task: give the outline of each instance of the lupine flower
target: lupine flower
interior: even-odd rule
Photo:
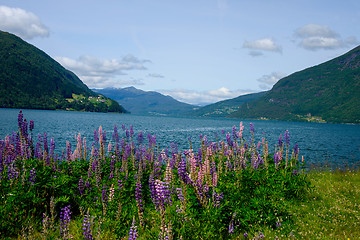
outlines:
[[[103,186],[102,194],[102,198],[103,204],[107,205],[108,204],[108,200],[107,189],[106,185]]]
[[[298,155],[299,151],[298,145],[296,142],[294,149],[294,154],[297,155]]]
[[[29,129],[31,133],[34,128],[34,121],[32,120],[30,120],[29,125]]]
[[[279,220],[276,224],[277,229],[278,228],[281,227],[281,222]]]
[[[29,181],[29,185],[33,185],[35,184],[36,172],[35,168],[33,168],[30,170]]]
[[[23,115],[21,109],[18,115],[18,124],[20,130],[22,127],[23,119]]]
[[[223,193],[216,193],[214,190],[213,192],[213,207],[219,208],[221,201],[224,197]]]
[[[84,178],[80,177],[78,186],[80,195],[83,195],[84,193],[84,184],[83,179]]]
[[[235,126],[235,124],[232,129],[233,138],[235,141],[238,137],[237,130]]]
[[[49,153],[48,148],[47,135],[48,134],[44,133],[43,138],[44,151],[48,153]]]
[[[136,224],[135,217],[133,217],[133,221],[129,231],[129,240],[136,240],[137,238],[137,228]]]
[[[83,223],[82,227],[83,225],[83,231],[84,239],[88,239],[92,240],[93,239],[92,232],[92,223],[91,219],[92,220],[88,210],[84,217]]]
[[[71,145],[69,141],[66,141],[66,146],[67,152],[66,157],[67,155],[67,161],[70,162],[71,158]]]
[[[253,135],[255,132],[254,126],[251,122],[250,125],[250,130]]]
[[[297,174],[297,169],[293,169],[293,176],[296,176]]]
[[[248,233],[245,232],[243,235],[246,240],[248,237]]]
[[[228,143],[229,146],[233,146],[233,141],[232,141],[230,133],[227,133],[226,135],[226,139]]]
[[[289,136],[289,132],[287,129],[285,132],[285,144],[288,145],[289,145],[290,140]]]
[[[141,212],[143,211],[143,207],[142,196],[141,190],[142,188],[141,183],[139,180],[136,184],[135,192],[135,196],[138,207]]]
[[[99,139],[98,134],[96,128],[94,131],[94,142],[97,143],[99,142]]]
[[[60,216],[60,226],[61,236],[65,239],[66,239],[70,238],[69,233],[69,227],[71,219],[71,216],[70,205],[69,205],[64,208],[61,209]]]
[[[179,200],[182,202],[184,202],[185,199],[184,198],[183,191],[182,193],[182,188],[176,188],[177,195]]]
[[[280,134],[278,142],[280,149],[283,145],[283,142],[282,135]]]
[[[137,140],[139,145],[141,145],[143,142],[143,132],[142,131],[138,133]]]

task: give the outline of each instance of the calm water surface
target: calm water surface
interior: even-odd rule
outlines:
[[[144,141],[147,141],[147,133],[154,134],[161,149],[171,146],[171,143],[177,143],[179,150],[189,148],[188,137],[193,141],[193,148],[198,148],[200,144],[200,133],[211,141],[226,139],[221,130],[231,133],[234,125],[238,128],[241,120],[245,126],[244,135],[247,140],[250,136],[250,121],[255,125],[255,138],[259,142],[264,136],[269,143],[270,152],[273,153],[280,134],[284,135],[285,130],[289,130],[291,148],[297,143],[300,149],[300,155],[303,155],[308,165],[312,164],[321,165],[329,164],[334,167],[360,166],[360,125],[354,125],[309,123],[270,121],[219,119],[187,118],[160,117],[154,116],[141,116],[126,114],[74,112],[38,110],[23,110],[24,118],[35,121],[34,133],[38,135],[46,132],[49,140],[54,137],[57,153],[63,152],[67,140],[72,142],[72,149],[75,149],[75,135],[79,133],[87,139],[89,146],[92,141],[94,131],[101,125],[106,132],[107,138],[111,139],[115,124],[117,124],[119,132],[124,135],[121,128],[123,124],[128,128],[132,125],[136,134],[142,130],[144,134]],[[0,109],[0,140],[17,129],[17,117],[20,109]]]

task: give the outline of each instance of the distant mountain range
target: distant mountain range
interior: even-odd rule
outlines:
[[[306,121],[323,121],[337,123],[360,123],[360,45],[344,55],[316,66],[294,73],[278,81],[269,92],[256,100],[247,103],[240,106],[238,110],[229,115],[229,117],[238,118],[272,119],[277,120]]]
[[[190,112],[186,114],[190,116],[207,117],[227,117],[231,114],[237,111],[240,107],[242,105],[245,103],[255,100],[261,97],[267,93],[265,90],[264,92],[242,95],[238,97],[226,100],[225,100],[201,107],[191,112]]]
[[[180,102],[169,96],[166,96],[160,93],[152,91],[145,91],[137,89],[134,87],[129,87],[125,88],[115,88],[93,89],[93,91],[113,99],[123,106],[130,112],[134,114],[151,115],[167,115],[176,116],[183,115],[184,113],[192,111],[198,107],[196,106]]]
[[[5,108],[53,109],[87,111],[106,112],[125,112],[126,110],[115,101],[91,91],[76,75],[63,67],[44,52],[14,35],[6,32],[0,31],[0,107]]]

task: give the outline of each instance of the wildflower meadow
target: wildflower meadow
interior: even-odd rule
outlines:
[[[271,148],[265,138],[255,139],[255,126],[250,123],[250,130],[245,138],[244,126],[233,127],[232,132],[222,134],[223,139],[210,140],[207,136],[201,136],[201,147],[193,150],[190,138],[187,150],[179,151],[173,143],[167,149],[159,149],[155,135],[144,136],[142,131],[135,134],[132,127],[122,126],[119,130],[115,124],[111,137],[100,127],[95,130],[93,139],[82,138],[80,134],[74,133],[77,144],[72,146],[68,140],[62,154],[55,153],[55,140],[45,133],[34,136],[32,131],[36,126],[32,120],[28,122],[20,111],[18,117],[18,131],[6,136],[4,140],[0,140],[0,237],[19,239],[251,239],[263,239],[268,232],[274,232],[274,238],[296,234],[293,230],[296,219],[290,207],[294,205],[300,206],[313,192],[313,187],[303,167],[304,163],[296,144],[291,145],[289,131],[280,132],[278,141]]]

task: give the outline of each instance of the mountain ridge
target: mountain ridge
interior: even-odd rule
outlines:
[[[98,98],[99,96],[88,88],[74,73],[66,69],[44,52],[13,34],[0,31],[0,107],[13,108],[22,108],[45,109],[56,110],[54,109],[68,110],[114,112],[126,112],[126,110],[116,102],[110,99],[103,97]]]
[[[147,115],[163,115],[178,116],[193,110],[196,106],[178,101],[170,96],[167,96],[155,91],[144,91],[131,86],[132,87],[120,88],[115,88],[93,89],[96,92],[104,95],[113,99],[123,106],[129,111],[134,114]]]
[[[242,105],[239,110],[229,115],[229,117],[234,118],[268,119],[275,120],[306,121],[331,122],[334,123],[360,123],[360,45],[344,54],[328,61],[294,73],[279,80],[268,93],[256,100],[248,103],[246,106]]]

